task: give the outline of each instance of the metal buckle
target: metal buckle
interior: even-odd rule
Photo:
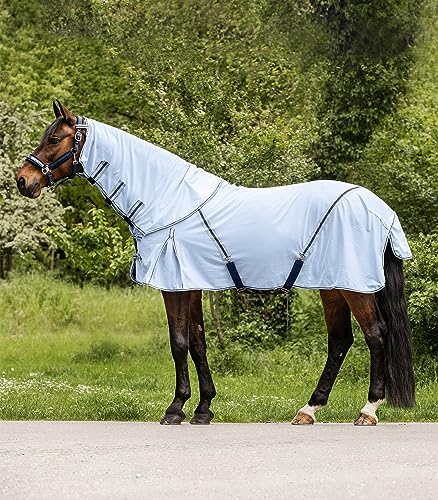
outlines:
[[[41,170],[44,175],[48,175],[50,173],[50,169],[47,164],[46,166],[45,164],[45,166],[41,168]]]
[[[80,130],[77,130],[75,134],[75,141],[79,143],[80,142],[82,138],[82,134]]]

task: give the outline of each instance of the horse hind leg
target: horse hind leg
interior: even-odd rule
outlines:
[[[200,425],[205,425],[210,423],[214,415],[210,409],[211,401],[217,395],[207,360],[202,305],[202,291],[194,291],[191,296],[190,311],[189,334],[189,351],[196,368],[199,384],[200,400],[198,405],[190,422],[191,424]]]
[[[385,391],[384,340],[386,333],[386,325],[377,305],[374,294],[367,294],[355,292],[344,291],[342,292],[348,303],[364,334],[370,353],[370,382],[367,402],[353,424],[363,426],[376,425],[378,422],[376,411],[383,402],[385,397]]]
[[[316,421],[315,412],[326,404],[330,393],[344,359],[353,342],[350,307],[340,291],[336,290],[321,290],[320,293],[323,305],[328,334],[328,351],[326,363],[317,385],[307,405],[300,409],[292,421],[294,425],[307,425],[312,424]]]

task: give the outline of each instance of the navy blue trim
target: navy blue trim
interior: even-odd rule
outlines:
[[[87,179],[91,184],[95,184],[98,178],[109,165],[110,165],[108,161],[102,160],[98,165],[95,172],[94,172],[92,176],[88,177]]]
[[[139,199],[138,201],[134,203],[127,213],[122,215],[122,218],[132,227],[134,227],[138,229],[133,220],[133,219],[135,215],[144,204]]]
[[[136,281],[137,274],[136,265],[138,253],[138,247],[137,240],[133,237],[134,248],[135,250],[135,254],[133,258],[130,271],[131,278],[135,283]]]
[[[327,218],[333,209],[340,200],[343,197],[348,193],[353,190],[357,189],[361,186],[355,186],[351,188],[350,188],[339,195],[337,199],[335,200],[329,208],[320,222],[309,242],[305,248],[302,253],[302,255],[305,255],[315,239],[321,229]]]
[[[226,262],[226,266],[232,280],[236,288],[241,290],[245,288],[239,274],[236,266],[227,252],[219,239],[205,218],[201,210],[198,210],[204,224],[218,246],[223,255]]]
[[[205,225],[212,236],[216,242],[220,249],[226,259],[229,259],[230,257],[219,239],[216,235],[211,227],[208,223],[203,214],[201,210],[199,210],[199,213]]]
[[[128,214],[127,214],[129,218],[133,218],[134,216],[143,205],[144,207],[144,203],[142,201],[138,200],[131,208],[128,212]]]
[[[120,192],[120,191],[125,185],[122,181],[118,181],[118,183],[109,196],[110,199],[113,200],[117,197]]]
[[[307,252],[311,246],[329,215],[341,198],[351,191],[359,188],[361,186],[353,186],[339,195],[326,212],[317,227],[308,243],[305,248],[300,254],[301,257],[295,261],[287,279],[285,283],[282,288],[283,290],[288,291],[291,289],[299,275],[304,263],[304,261]]]

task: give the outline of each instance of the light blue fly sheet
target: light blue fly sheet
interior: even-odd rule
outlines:
[[[395,255],[401,259],[411,259],[411,252],[396,214],[380,199],[365,188],[335,181],[318,181],[287,186],[259,189],[236,186],[189,163],[169,152],[120,130],[88,119],[89,129],[80,159],[84,170],[81,175],[98,186],[106,200],[129,224],[137,249],[131,268],[131,277],[135,282],[170,291],[199,289],[218,290],[233,288],[273,289],[297,287],[319,289],[344,289],[362,292],[374,292],[384,287],[383,256],[388,240]]]

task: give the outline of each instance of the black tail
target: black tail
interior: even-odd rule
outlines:
[[[404,290],[403,262],[393,254],[390,243],[388,242],[384,258],[385,288],[377,293],[377,303],[387,325],[387,330],[385,338],[385,397],[389,404],[399,407],[411,407],[415,405],[415,386],[411,336]]]

